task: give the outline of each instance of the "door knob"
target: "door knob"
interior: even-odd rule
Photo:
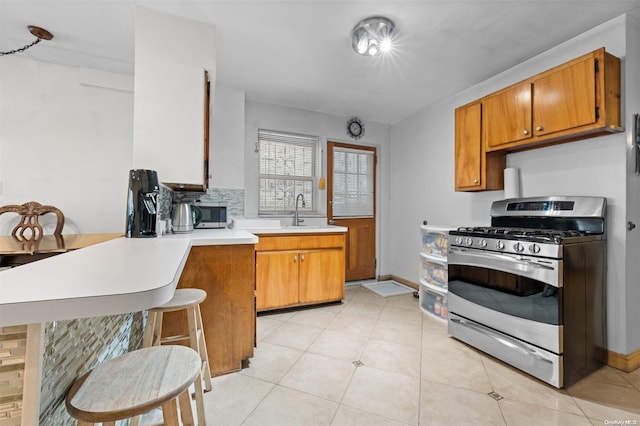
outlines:
[[[634,222],[628,221],[627,224],[627,228],[629,231],[633,230],[636,226]]]

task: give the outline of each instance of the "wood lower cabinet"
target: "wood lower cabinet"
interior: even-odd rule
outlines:
[[[299,286],[299,302],[303,304],[337,300],[342,300],[344,297],[345,283],[344,273],[345,263],[345,254],[343,249],[328,249],[316,251],[304,251],[300,253]]]
[[[207,291],[207,298],[200,306],[212,377],[241,370],[243,361],[253,356],[256,332],[255,325],[256,314],[255,310],[254,245],[232,245],[230,246],[196,246],[192,247],[178,284],[178,288],[199,288]],[[187,334],[187,319],[184,311],[164,313],[163,318],[163,335],[167,336]]]
[[[482,138],[482,117],[483,105],[478,101],[455,109],[455,191],[474,191],[503,189],[503,170],[506,164],[506,155],[502,153],[486,154]]]
[[[276,307],[296,305],[299,301],[299,256],[298,252],[256,252],[256,306],[258,311]]]
[[[345,234],[316,234],[277,236],[267,234],[258,236],[260,240],[256,247],[256,310],[261,311],[342,300],[344,296],[345,276]]]

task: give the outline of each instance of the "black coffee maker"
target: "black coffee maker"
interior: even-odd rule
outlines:
[[[156,237],[156,226],[157,208],[159,192],[159,186],[157,172],[153,170],[138,169],[134,169],[129,171],[129,179],[125,236],[131,238],[139,238]]]

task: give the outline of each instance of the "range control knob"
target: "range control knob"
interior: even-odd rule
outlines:
[[[456,236],[455,239],[455,243],[459,245],[460,244],[462,243],[462,237],[460,236]]]
[[[471,237],[467,237],[464,242],[466,246],[470,246],[469,247],[473,245],[473,239]]]
[[[524,245],[519,242],[518,242],[513,245],[514,252],[522,252],[524,249]]]
[[[529,246],[529,251],[534,254],[535,254],[539,253],[541,249],[540,246],[534,243]]]
[[[485,239],[481,239],[479,243],[482,248],[488,247],[487,246],[487,241]]]
[[[496,248],[499,250],[503,250],[505,247],[504,243],[500,240],[498,240],[496,244]]]

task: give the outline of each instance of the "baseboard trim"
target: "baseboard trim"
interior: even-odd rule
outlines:
[[[419,290],[419,285],[408,280],[407,280],[393,275],[390,275],[386,276],[385,280],[393,280],[397,282],[405,285],[414,289],[415,290]]]
[[[630,372],[640,368],[640,349],[626,355],[620,354],[612,351],[608,351],[607,356],[607,364],[612,367],[626,372]]]

